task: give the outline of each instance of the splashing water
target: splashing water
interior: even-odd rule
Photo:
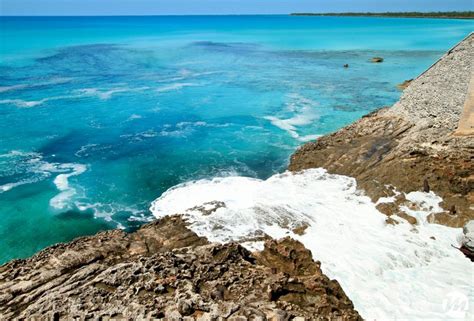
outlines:
[[[274,175],[266,180],[237,177],[217,178],[186,183],[172,188],[152,203],[151,212],[158,218],[175,213],[184,215],[193,231],[215,242],[239,241],[252,250],[262,248],[262,242],[257,240],[266,234],[275,238],[290,236],[300,241],[311,250],[315,259],[321,261],[323,272],[339,281],[361,315],[367,320],[418,319],[445,319],[448,315],[443,303],[449,293],[459,293],[468,300],[469,308],[460,318],[468,320],[473,314],[474,294],[472,287],[473,264],[460,252],[450,245],[457,244],[462,230],[428,223],[426,218],[429,214],[443,211],[439,206],[440,198],[432,193],[414,192],[406,195],[407,199],[418,205],[418,209],[409,213],[418,218],[419,224],[414,226],[400,218],[397,225],[386,225],[386,216],[377,211],[370,199],[357,190],[355,179],[349,177],[329,174],[324,169],[312,169],[296,174],[286,173]],[[303,234],[294,232],[297,227],[305,227]]]

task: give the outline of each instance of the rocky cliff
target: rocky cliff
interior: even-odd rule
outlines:
[[[278,241],[268,240],[263,251],[252,254],[236,243],[222,245],[211,244],[188,229],[180,216],[172,216],[144,226],[135,233],[127,234],[118,230],[103,232],[91,237],[83,237],[69,243],[53,246],[26,260],[14,260],[0,267],[0,315],[2,320],[21,319],[52,320],[88,319],[101,320],[114,319],[126,320],[149,319],[182,320],[214,320],[218,318],[232,320],[288,320],[300,316],[308,320],[357,320],[361,319],[337,281],[328,279],[321,271],[318,262],[314,262],[310,253],[302,244],[288,238]]]
[[[460,122],[466,127],[466,119],[461,117],[463,109],[473,110],[474,100],[468,99],[470,91],[474,91],[473,83],[469,89],[470,80],[473,74],[472,65],[474,58],[474,34],[472,34],[442,57],[437,63],[416,79],[405,89],[400,101],[390,108],[383,108],[336,132],[302,146],[291,158],[289,169],[295,171],[316,167],[322,167],[333,173],[356,177],[359,186],[376,202],[381,197],[395,196],[394,202],[380,204],[378,209],[388,215],[399,215],[414,223],[417,219],[409,217],[398,208],[402,204],[408,205],[402,192],[408,192],[420,190],[428,191],[432,190],[444,199],[443,207],[446,211],[431,217],[432,221],[456,227],[461,226],[474,217],[474,135],[465,132],[461,134],[455,132]]]

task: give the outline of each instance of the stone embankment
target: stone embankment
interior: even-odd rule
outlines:
[[[289,170],[296,171],[317,167],[322,167],[333,173],[356,177],[359,186],[376,202],[380,197],[394,196],[394,203],[379,204],[379,209],[387,215],[400,215],[413,223],[417,220],[409,217],[399,209],[401,204],[410,206],[404,198],[404,193],[421,190],[434,192],[442,197],[444,212],[431,216],[431,221],[459,228],[474,218],[474,135],[465,128],[473,128],[472,110],[474,101],[472,97],[474,86],[468,87],[473,74],[472,65],[474,61],[474,34],[471,34],[442,57],[438,62],[416,79],[412,81],[404,91],[400,100],[392,108],[383,108],[336,132],[304,145],[292,155]]]

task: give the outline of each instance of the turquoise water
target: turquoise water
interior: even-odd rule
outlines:
[[[265,16],[194,16],[184,17],[0,18],[0,263],[12,258],[25,257],[49,245],[105,229],[118,227],[130,230],[151,219],[150,203],[170,187],[185,181],[215,176],[238,175],[263,178],[285,170],[289,155],[302,143],[342,127],[378,107],[392,104],[401,96],[395,85],[418,75],[445,51],[473,30],[473,22],[457,20]],[[386,60],[381,65],[368,62],[374,56],[382,56]]]

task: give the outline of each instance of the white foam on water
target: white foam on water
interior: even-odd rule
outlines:
[[[104,203],[98,202],[92,203],[82,200],[77,200],[73,202],[77,209],[81,211],[86,211],[91,210],[95,218],[99,218],[111,223],[115,223],[117,228],[121,229],[125,229],[124,225],[118,221],[114,220],[113,216],[120,212],[126,212],[130,213],[130,217],[128,219],[129,222],[137,221],[145,223],[146,222],[150,222],[152,219],[146,212],[140,209],[130,206],[119,204],[115,202],[113,203]]]
[[[80,157],[89,156],[89,150],[94,148],[100,145],[96,144],[87,144],[82,146],[81,146],[79,150],[74,154],[75,156]]]
[[[126,120],[128,121],[132,121],[134,120],[143,118],[141,115],[137,114],[133,114]]]
[[[0,93],[11,91],[17,90],[19,89],[23,89],[28,87],[28,85],[24,84],[20,84],[18,85],[4,86],[0,86]]]
[[[79,98],[82,96],[74,95],[66,95],[64,96],[57,96],[49,97],[38,100],[34,100],[30,101],[19,99],[10,99],[0,100],[0,104],[11,104],[16,106],[20,108],[30,108],[38,106],[50,101],[60,100],[75,99]]]
[[[49,80],[43,82],[27,84],[21,84],[6,86],[0,86],[0,93],[1,93],[18,90],[29,88],[34,88],[42,86],[46,86],[58,84],[62,84],[67,83],[73,80],[75,78],[63,77],[54,77]]]
[[[0,194],[7,192],[19,186],[36,183],[51,177],[55,176],[53,182],[60,193],[53,197],[49,202],[51,207],[62,210],[69,208],[73,205],[71,200],[77,193],[77,189],[69,185],[69,178],[84,173],[87,169],[86,165],[73,163],[65,163],[49,162],[45,161],[40,153],[17,151],[13,150],[5,154],[0,154],[0,169],[3,169],[3,164],[8,164],[4,172],[5,176],[17,176],[22,177],[18,180],[0,185]],[[14,164],[13,168],[10,164]]]
[[[144,79],[149,82],[151,81],[159,83],[165,83],[180,82],[182,83],[186,81],[193,80],[200,77],[227,73],[224,71],[212,71],[194,72],[190,70],[186,69],[181,69],[176,75],[172,76],[162,76],[154,74],[150,74],[140,77],[140,79]],[[187,62],[179,65],[192,65],[200,63],[198,62],[191,63]]]
[[[196,121],[194,122],[181,122],[177,123],[174,127],[172,125],[168,124],[165,125],[163,130],[159,134],[160,136],[167,137],[184,137],[193,133],[196,128],[208,127],[209,128],[219,128],[228,127],[232,125],[232,123],[225,123],[221,124],[217,123],[208,123],[204,121]]]
[[[31,108],[42,104],[51,99],[46,98],[44,99],[43,99],[35,101],[27,101],[19,99],[10,99],[0,100],[0,104],[12,104],[18,107],[23,108]]]
[[[22,178],[17,181],[6,183],[0,186],[0,193],[6,192],[20,186],[37,182],[49,177],[52,174],[48,171],[43,170],[43,166],[47,163],[42,160],[42,156],[37,153],[14,150],[4,154],[0,154],[0,175],[11,176],[21,175]],[[15,163],[14,167],[10,166]]]
[[[54,180],[54,184],[55,184],[60,193],[51,199],[49,203],[53,207],[57,209],[65,209],[69,206],[69,201],[76,193],[76,189],[70,186],[69,181],[70,177],[79,175],[83,173],[87,170],[87,166],[80,164],[74,164],[61,164],[56,167],[56,171],[68,171],[68,173],[64,173],[57,175]]]
[[[300,95],[294,94],[289,96],[291,100],[286,106],[287,112],[291,112],[293,116],[288,118],[286,117],[268,116],[262,117],[271,122],[275,126],[289,133],[294,138],[304,142],[318,138],[318,135],[313,135],[301,136],[297,131],[299,127],[312,124],[319,116],[315,112],[314,107],[318,105],[317,103]]]
[[[6,192],[18,186],[30,183],[30,181],[24,180],[21,181],[13,183],[9,183],[2,185],[0,185],[0,193]]]
[[[156,89],[156,92],[163,93],[161,92],[176,91],[182,89],[186,87],[190,87],[199,86],[198,84],[192,83],[178,83],[180,82],[172,84],[163,86]]]
[[[407,199],[419,205],[415,214],[421,223],[414,227],[401,218],[399,225],[389,225],[385,223],[386,216],[380,213],[370,199],[357,190],[355,178],[328,174],[324,169],[311,169],[297,174],[287,173],[275,175],[266,180],[238,177],[227,177],[189,182],[170,189],[152,203],[150,209],[157,219],[172,214],[183,214],[190,223],[190,229],[214,242],[239,241],[250,249],[261,248],[263,242],[251,242],[251,238],[266,234],[276,239],[288,235],[304,243],[312,252],[315,259],[322,261],[322,271],[338,281],[363,317],[369,320],[410,320],[419,319],[444,320],[454,317],[469,318],[473,316],[474,296],[472,289],[474,270],[472,263],[459,251],[450,245],[458,245],[459,229],[427,223],[426,216],[439,210],[440,198],[434,194],[418,192],[407,194]],[[466,299],[470,309],[459,314],[453,314],[452,295]],[[224,202],[226,207],[219,207],[211,215],[205,215],[197,208],[213,202]],[[308,225],[304,235],[296,235],[291,230],[302,225]]]
[[[321,135],[320,135],[314,134],[316,135],[311,135],[299,136],[297,139],[302,142],[307,142],[312,140],[316,140],[321,137],[323,136]]]
[[[135,88],[123,87],[108,89],[108,90],[96,88],[87,88],[76,90],[80,95],[85,96],[95,96],[102,100],[108,100],[114,95],[119,93],[144,91],[150,88],[145,86],[146,87],[139,87]]]
[[[202,127],[219,128],[223,128],[228,127],[234,125],[231,123],[208,123],[204,121],[200,121],[190,122],[184,121],[186,122],[180,122],[176,124],[177,129],[178,128],[197,127]]]

